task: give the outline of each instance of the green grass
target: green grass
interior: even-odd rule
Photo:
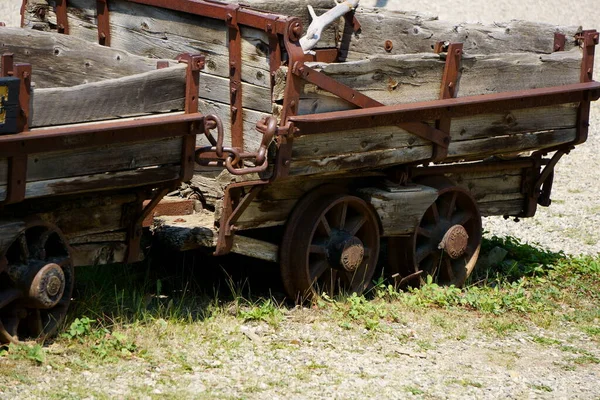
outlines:
[[[123,361],[144,363],[156,367],[167,361],[181,374],[190,373],[199,366],[204,369],[223,368],[222,358],[233,357],[251,341],[240,331],[243,324],[276,331],[289,317],[295,307],[269,291],[252,293],[247,279],[224,274],[217,279],[195,279],[193,274],[176,277],[137,266],[108,266],[78,269],[77,288],[69,315],[61,334],[51,347],[29,344],[0,348],[0,376],[7,381],[25,384],[28,375],[20,369],[46,367],[82,371],[101,365]],[[600,256],[572,257],[523,244],[513,238],[492,238],[484,241],[482,248],[484,252],[500,246],[509,253],[501,263],[475,272],[465,288],[443,287],[428,279],[421,288],[402,291],[379,279],[365,295],[349,294],[332,298],[325,295],[315,301],[299,323],[307,324],[314,320],[327,321],[331,326],[331,335],[341,334],[348,330],[361,332],[363,339],[375,341],[378,334],[392,334],[403,345],[417,352],[433,350],[439,341],[430,337],[415,337],[404,327],[412,320],[442,332],[446,340],[460,340],[479,334],[503,337],[526,330],[532,323],[549,330],[567,325],[587,334],[597,344],[600,337]],[[565,369],[600,363],[594,353],[571,346],[546,334],[532,337],[532,341],[542,346],[556,346],[569,354]],[[191,343],[203,349],[205,358],[192,359],[181,347],[165,345],[174,341]],[[292,352],[304,345],[304,341],[293,343],[284,342],[266,347],[272,351]],[[326,367],[315,362],[304,369],[307,376]],[[425,393],[417,387],[405,386],[407,392],[417,395]],[[478,387],[476,382],[456,382],[460,385]]]

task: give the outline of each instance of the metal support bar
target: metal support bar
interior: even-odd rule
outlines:
[[[235,224],[250,204],[262,190],[267,183],[264,181],[254,181],[252,182],[235,183],[230,185],[225,189],[222,213],[220,221],[218,237],[214,255],[217,256],[228,254],[231,250],[236,229]],[[242,197],[242,192],[249,187],[250,191]]]
[[[456,98],[458,93],[459,74],[463,51],[463,43],[451,43],[446,46],[444,42],[439,42],[435,47],[436,52],[440,53],[446,50],[446,61],[441,84],[440,99]],[[436,121],[436,128],[445,134],[447,141],[447,146],[434,146],[432,158],[432,162],[440,161],[447,157],[448,151],[448,145],[450,141],[451,118],[444,117]]]
[[[0,75],[0,77],[8,77],[13,76],[14,72],[14,55],[11,53],[6,53],[1,56]]]
[[[429,120],[436,120],[446,117],[455,118],[492,112],[500,112],[510,110],[550,106],[560,104],[580,102],[587,98],[591,101],[598,100],[600,96],[600,82],[589,82],[520,91],[505,92],[501,93],[413,103],[379,107],[366,109],[360,109],[290,117],[290,122],[294,123],[296,130],[296,135],[314,134],[345,130],[349,125],[355,128],[370,128],[380,126],[396,125],[406,122]]]
[[[139,256],[141,243],[141,239],[143,232],[143,221],[147,218],[150,213],[158,204],[170,190],[170,188],[162,188],[157,191],[145,208],[142,203],[148,196],[141,196],[138,200],[138,216],[128,229],[127,238],[127,250],[126,263],[131,264],[139,261]]]
[[[110,23],[108,3],[108,0],[97,0],[97,17],[98,39],[98,44],[105,46],[110,47],[111,43]]]
[[[58,33],[67,34],[68,36],[69,32],[68,11],[67,8],[67,0],[56,0],[55,10],[57,21],[57,27]]]
[[[8,169],[7,192],[5,200],[0,203],[2,205],[21,202],[25,197],[26,189],[27,165],[27,155],[16,155],[8,158]]]
[[[196,15],[221,20],[227,20],[227,15],[230,11],[230,5],[225,3],[207,1],[203,0],[129,0],[130,2],[148,5]],[[296,33],[299,39],[303,31],[299,18],[291,18],[287,16],[256,10],[246,6],[240,6],[238,10],[238,25],[247,26],[269,32],[269,30],[277,34],[283,35],[287,31],[289,22],[295,22],[299,24]]]
[[[200,72],[205,67],[205,57],[202,55],[183,54],[178,57],[178,61],[187,63],[186,82],[185,114],[194,114],[198,113],[199,82]],[[194,173],[196,136],[193,130],[194,128],[190,126],[190,132],[183,137],[182,152],[182,163],[181,178],[184,182],[192,179]]]
[[[25,132],[29,130],[30,109],[31,93],[31,80],[32,68],[31,64],[26,64],[18,63],[14,64],[13,77],[20,79],[19,106],[20,110],[17,122],[17,133],[21,132]]]
[[[554,52],[563,51],[565,50],[566,41],[566,37],[564,33],[555,32],[554,35],[554,41],[553,50]]]
[[[595,53],[595,47],[599,42],[599,33],[594,30],[584,31],[576,38],[582,47],[583,52],[580,79],[582,83],[587,82],[592,82],[593,78],[594,59]],[[572,145],[581,144],[587,140],[589,131],[590,103],[590,98],[586,98],[581,101],[578,109],[577,122],[577,131],[576,138]]]
[[[383,104],[339,82],[332,78],[301,63],[296,63],[291,71],[296,75],[339,97],[344,100],[361,108],[372,108],[385,106]],[[430,141],[439,146],[447,148],[449,141],[448,135],[430,126],[419,121],[412,121],[409,123],[398,124],[398,126],[408,132]]]
[[[242,47],[241,34],[238,22],[238,11],[240,6],[232,3],[228,8],[228,12],[226,15],[226,22],[228,26],[229,60],[230,99],[231,137],[232,147],[242,149],[244,148],[243,116],[242,89]]]

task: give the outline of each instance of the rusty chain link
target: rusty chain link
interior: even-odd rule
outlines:
[[[257,152],[244,152],[238,148],[224,146],[224,132],[223,125],[219,117],[212,115],[207,115],[204,119],[204,132],[211,146],[203,147],[196,150],[195,157],[197,163],[202,166],[225,166],[230,173],[234,175],[240,175],[264,172],[268,167],[268,149],[277,131],[277,122],[276,118],[271,116],[264,118],[256,124],[256,130],[263,135],[260,146]],[[244,167],[244,161],[252,159],[257,166],[251,167]],[[215,129],[217,130],[217,138],[216,140],[211,132]],[[210,157],[209,153],[213,153],[216,157]]]

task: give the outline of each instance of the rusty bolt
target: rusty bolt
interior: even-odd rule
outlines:
[[[390,40],[386,40],[384,47],[386,52],[391,52],[393,49],[393,42]]]
[[[287,158],[284,162],[284,166],[289,167],[290,163],[290,160],[288,159]]]
[[[298,41],[300,38],[302,34],[302,26],[300,22],[296,21],[297,22],[292,23],[289,30],[289,37],[291,41]]]
[[[0,22],[0,27],[4,27],[7,25],[3,22]]]
[[[233,15],[230,13],[229,12],[226,16],[226,20],[229,24],[233,19]]]
[[[24,79],[28,79],[30,77],[30,73],[28,71],[24,71],[26,72],[23,72],[23,77]]]
[[[461,54],[461,50],[460,49],[456,49],[455,51],[455,55],[458,56],[462,55]]]
[[[273,28],[272,24],[269,23],[268,25],[267,23],[266,30],[268,33],[272,33],[273,29]]]

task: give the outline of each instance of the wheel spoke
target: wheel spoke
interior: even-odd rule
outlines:
[[[15,341],[19,339],[17,339],[18,329],[20,321],[16,314],[14,314],[9,316],[3,317],[0,324],[0,336],[2,336],[2,327],[3,327],[5,335],[8,335],[11,341]]]
[[[325,216],[326,215],[322,215],[319,221],[320,222],[320,226],[322,227],[324,232],[326,236],[330,237],[331,235],[331,229],[330,225]]]
[[[326,246],[322,245],[316,245],[312,244],[314,245],[310,245],[309,252],[312,254],[324,255],[327,256],[328,254],[328,250]]]
[[[350,235],[355,236],[367,221],[367,216],[361,213],[360,217],[352,219],[351,221],[347,221],[348,223],[347,228],[345,229]]]
[[[443,261],[445,268],[445,272],[446,276],[449,281],[453,281],[455,277],[455,276],[451,259],[448,257],[444,257],[444,261]]]
[[[463,212],[459,212],[452,216],[451,223],[453,225],[459,225],[463,226],[473,218],[472,214],[468,212],[462,211]]]
[[[447,212],[446,219],[451,219],[453,213],[456,205],[456,201],[458,196],[458,192],[454,191],[452,194],[452,196],[449,207]]]
[[[331,269],[330,265],[326,259],[320,259],[310,265],[310,276],[313,283],[319,279],[327,270]]]
[[[416,262],[419,264],[426,258],[434,252],[434,249],[431,243],[426,243],[426,244],[418,248],[415,254]]]
[[[431,238],[432,233],[431,232],[430,230],[419,226],[416,230],[416,234],[424,237]]]
[[[21,297],[21,292],[18,290],[13,288],[0,293],[0,310],[15,300]]]
[[[431,206],[430,209],[432,213],[433,217],[434,220],[436,224],[440,222],[439,210],[438,207],[437,203],[434,202]]]
[[[8,266],[8,261],[6,257],[7,256],[0,256],[0,273],[2,273],[7,270]]]
[[[332,223],[331,225],[335,228],[342,230],[344,229],[346,222],[347,213],[348,207],[348,202],[344,201],[338,205],[331,210],[330,213],[333,214]]]
[[[33,337],[39,337],[43,332],[43,324],[40,309],[32,309],[26,319],[27,326],[29,334]]]
[[[23,233],[22,235],[19,236],[18,241],[21,259],[22,264],[28,264],[30,256],[29,250],[26,237]]]

